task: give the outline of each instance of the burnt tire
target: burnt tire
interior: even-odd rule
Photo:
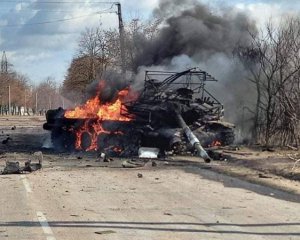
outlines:
[[[224,146],[233,144],[235,139],[235,135],[233,129],[225,129],[220,132],[219,137],[221,144]]]

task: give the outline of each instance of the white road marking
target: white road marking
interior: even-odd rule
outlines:
[[[45,216],[42,212],[38,211],[40,212],[37,212],[37,214],[38,220],[42,228],[45,235],[47,235],[47,240],[56,240],[56,238],[55,238],[52,230],[48,223],[48,222]]]
[[[28,181],[26,177],[27,176],[21,176],[22,181],[25,188],[27,192],[27,193],[31,193],[32,191],[32,190]]]
[[[48,223],[48,222],[45,216],[42,212],[38,211],[37,214],[38,220],[46,237],[47,240],[56,240],[56,238],[55,238],[52,230]],[[29,183],[28,179],[23,175],[21,175],[20,178],[22,181],[27,193],[32,193],[32,190]]]

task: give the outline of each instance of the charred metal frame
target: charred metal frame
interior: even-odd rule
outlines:
[[[198,68],[191,68],[182,72],[162,71],[146,71],[145,74],[144,84],[144,88],[138,99],[139,103],[159,103],[163,101],[177,101],[180,97],[178,93],[172,92],[173,91],[181,88],[190,90],[192,97],[196,96],[198,97],[192,101],[199,103],[205,112],[210,115],[217,116],[220,120],[224,114],[224,110],[223,106],[209,91],[205,89],[206,82],[217,82],[217,80],[205,71],[201,70]],[[140,105],[134,107],[134,111],[148,113],[148,121],[151,122],[151,111],[148,111],[148,109],[143,109]],[[129,106],[133,106],[135,102],[128,102],[123,104],[130,109],[132,115],[132,108]],[[122,110],[122,114],[125,115],[129,114],[124,108]],[[167,94],[172,91],[171,97]]]

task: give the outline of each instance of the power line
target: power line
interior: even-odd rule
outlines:
[[[0,3],[0,12],[1,10],[14,11],[22,12],[29,11],[35,11],[52,12],[60,12],[65,13],[63,12],[69,13],[67,12],[72,12],[74,11],[66,10],[49,10],[46,8],[40,8],[40,6],[34,6],[33,4],[36,4],[41,2],[36,2],[32,4],[33,5],[28,5],[20,9],[16,9],[15,6],[11,7],[7,6],[1,6],[1,2]],[[87,2],[90,3],[99,3],[110,4],[112,5],[111,8],[116,4],[119,2]],[[14,3],[25,3],[22,1],[11,1]],[[62,3],[75,3],[73,2],[59,2]],[[85,3],[86,5],[86,2],[74,2],[77,3]],[[58,2],[48,2],[51,3],[60,3]],[[12,2],[10,1],[1,1],[3,2]],[[86,8],[92,7],[90,6],[86,6]],[[45,5],[44,7],[46,7]]]
[[[75,4],[79,3],[90,4],[116,4],[120,2],[114,1],[111,2],[107,1],[92,1],[88,2],[84,1],[51,1],[41,1],[37,2],[25,1],[17,1],[1,0],[1,4],[2,2],[9,3],[22,3],[39,4]]]
[[[63,13],[70,13],[75,11],[67,10],[48,10],[44,8],[34,9],[35,8],[29,9],[31,8],[26,8],[18,10],[14,8],[1,8],[0,6],[0,11],[6,11],[10,12],[10,11],[27,12],[34,12],[38,11],[45,12]]]
[[[103,13],[115,13],[113,12],[97,12],[92,14],[80,16],[70,18],[54,20],[52,21],[47,21],[31,23],[19,24],[14,24],[2,26],[0,26],[0,28],[9,27],[13,27],[26,26],[41,25],[54,23],[61,22],[69,21],[74,20],[81,18],[89,17],[95,15]]]
[[[11,27],[28,26],[41,25],[54,23],[61,22],[70,21],[82,18],[93,16],[98,14],[107,13],[116,13],[112,11],[108,11],[111,10],[113,8],[113,4],[111,7],[107,9],[102,11],[98,11],[88,15],[84,15],[75,17],[60,19],[48,21],[36,22],[32,23],[16,24],[11,24],[3,26],[0,26],[0,28],[4,28],[5,27],[9,28]]]

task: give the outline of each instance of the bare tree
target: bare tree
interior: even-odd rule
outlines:
[[[278,143],[283,144],[299,144],[300,137],[299,133],[300,115],[299,100],[300,92],[299,88],[300,66],[300,19],[290,18],[285,20],[276,28],[271,21],[262,30],[260,34],[250,33],[252,40],[252,46],[245,48],[240,48],[238,52],[246,67],[251,74],[249,80],[256,85],[257,95],[256,108],[254,120],[255,136],[258,140],[262,138],[266,145]]]
[[[89,81],[95,80],[97,75],[101,76],[103,72],[106,68],[109,62],[109,58],[107,42],[106,36],[105,32],[101,28],[100,26],[96,28],[87,28],[81,35],[79,42],[79,47],[78,54],[79,58],[84,58],[89,61],[88,72],[88,77]]]
[[[59,90],[55,81],[52,77],[48,77],[43,81],[41,82],[33,89],[32,94],[32,102],[34,102],[37,100],[37,108],[39,108],[34,110],[36,111],[42,111],[44,112],[49,109],[61,107],[63,105],[61,97]],[[36,100],[35,98],[36,96],[37,98]]]
[[[101,25],[96,28],[87,28],[81,35],[78,45],[78,51],[75,58],[73,59],[69,68],[63,84],[63,92],[65,96],[77,102],[83,99],[86,86],[96,79],[100,79],[107,70],[113,70],[120,73],[121,66],[119,32],[115,29],[103,30]],[[135,59],[140,50],[141,43],[154,37],[160,22],[156,20],[144,23],[138,19],[134,19],[130,23],[125,25],[125,43],[126,69],[132,72],[135,67]]]

